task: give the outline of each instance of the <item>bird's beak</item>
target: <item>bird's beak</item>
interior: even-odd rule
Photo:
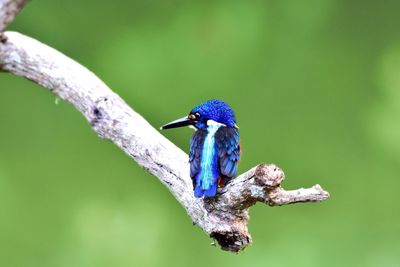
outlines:
[[[160,127],[161,130],[175,128],[187,126],[194,125],[195,121],[188,119],[188,117],[186,116],[182,118],[181,118],[164,125]]]

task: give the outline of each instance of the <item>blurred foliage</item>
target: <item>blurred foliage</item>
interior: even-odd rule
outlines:
[[[398,266],[400,259],[399,169],[400,163],[400,38],[399,1],[316,1],[222,1],[93,1],[42,0],[29,3],[9,28],[33,37],[63,52],[92,70],[156,127],[184,115],[196,104],[209,98],[220,98],[231,104],[236,111],[244,149],[240,173],[262,161],[277,163],[286,173],[285,187],[289,189],[321,183],[331,194],[331,199],[323,203],[269,208],[259,204],[251,209],[250,229],[255,245],[238,255],[226,253],[210,245],[211,241],[201,230],[194,226],[182,208],[164,187],[112,144],[98,138],[81,115],[71,106],[63,102],[55,105],[55,96],[31,82],[9,74],[0,74],[0,266],[9,266],[232,266]],[[191,130],[173,130],[162,133],[187,151]]]

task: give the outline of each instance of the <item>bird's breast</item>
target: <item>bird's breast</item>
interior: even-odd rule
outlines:
[[[215,134],[222,125],[209,125],[207,128],[207,134],[205,137],[202,150],[201,157],[201,167],[200,178],[202,182],[202,189],[208,189],[214,182],[215,178],[213,174],[217,164],[217,158],[215,146]]]

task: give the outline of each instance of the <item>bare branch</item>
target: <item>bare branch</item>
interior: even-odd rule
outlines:
[[[1,32],[3,32],[7,25],[12,22],[15,17],[22,9],[27,2],[27,0],[0,0],[0,39],[1,37]]]
[[[311,188],[286,191],[280,187],[285,175],[277,166],[262,164],[257,166],[236,178],[224,188],[220,189],[218,196],[214,198],[198,199],[194,198],[192,184],[189,174],[188,156],[151,126],[144,118],[134,111],[116,94],[109,89],[103,82],[87,69],[59,52],[35,40],[15,32],[6,32],[7,41],[0,44],[0,69],[26,78],[48,89],[60,98],[70,103],[78,109],[88,121],[94,130],[100,137],[110,140],[147,170],[158,178],[184,207],[194,223],[204,230],[207,234],[217,240],[222,249],[236,252],[242,249],[252,242],[247,229],[248,219],[248,208],[258,202],[262,202],[272,206],[301,202],[325,201],[330,195],[318,185]]]

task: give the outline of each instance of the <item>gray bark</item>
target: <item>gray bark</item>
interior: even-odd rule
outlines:
[[[3,32],[6,26],[13,21],[14,17],[20,12],[25,4],[26,4],[27,0],[0,0],[0,33]]]

